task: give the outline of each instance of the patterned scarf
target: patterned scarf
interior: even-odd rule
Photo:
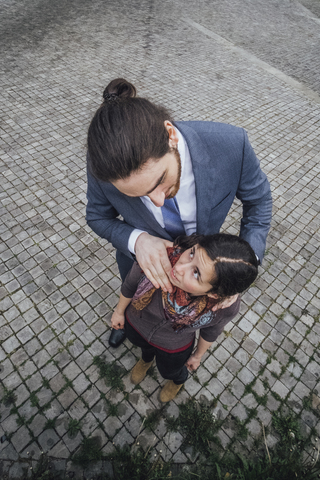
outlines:
[[[216,314],[211,310],[213,306],[217,304],[218,300],[210,298],[206,295],[193,297],[186,292],[175,286],[174,285],[172,294],[161,291],[164,304],[165,317],[171,322],[173,330],[177,333],[189,326],[202,325],[209,324]],[[132,300],[133,307],[138,311],[142,310],[149,304],[156,289],[144,274],[139,282],[136,292]],[[168,254],[172,267],[176,264],[183,252],[178,248],[167,247]]]

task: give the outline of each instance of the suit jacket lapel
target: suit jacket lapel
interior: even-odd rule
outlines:
[[[217,179],[215,174],[215,170],[213,162],[210,162],[210,154],[196,131],[183,122],[175,122],[175,124],[186,140],[189,150],[191,158],[195,180],[197,208],[197,233],[201,234],[205,233],[208,222],[210,212],[214,204],[215,190]]]

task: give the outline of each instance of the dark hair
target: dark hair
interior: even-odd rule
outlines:
[[[174,245],[186,250],[196,245],[204,248],[208,256],[214,263],[214,271],[211,283],[212,288],[208,293],[214,293],[221,299],[243,292],[253,283],[257,276],[258,272],[258,262],[255,254],[248,242],[234,235],[227,234],[201,235],[193,234],[190,236],[181,236],[176,239]]]
[[[98,179],[104,181],[112,181],[127,178],[134,172],[139,170],[150,159],[158,160],[170,151],[168,133],[164,123],[166,119],[172,122],[169,112],[164,108],[155,105],[146,99],[136,97],[136,87],[120,77],[110,82],[104,91],[103,95],[104,101],[93,117],[88,132],[88,148],[89,158],[88,167],[91,174]]]

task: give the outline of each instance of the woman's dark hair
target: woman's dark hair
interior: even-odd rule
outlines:
[[[204,249],[209,257],[214,263],[214,271],[211,283],[212,288],[208,293],[214,293],[221,299],[243,292],[253,283],[257,276],[258,272],[258,262],[255,254],[248,242],[234,235],[226,234],[202,235],[193,234],[190,236],[182,236],[177,238],[174,245],[179,247],[183,250],[187,250],[197,244]]]
[[[138,171],[150,159],[158,160],[170,151],[168,133],[164,123],[166,119],[172,122],[169,112],[164,108],[155,105],[146,99],[136,97],[136,88],[124,79],[120,78],[110,82],[104,91],[103,95],[104,101],[93,117],[88,132],[88,167],[91,174],[98,179],[104,181],[113,181],[129,177],[133,172]]]

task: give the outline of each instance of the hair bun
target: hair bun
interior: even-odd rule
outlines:
[[[106,103],[117,99],[118,98],[131,98],[136,96],[136,89],[134,85],[122,78],[118,78],[111,81],[105,89],[103,93],[103,97]]]

